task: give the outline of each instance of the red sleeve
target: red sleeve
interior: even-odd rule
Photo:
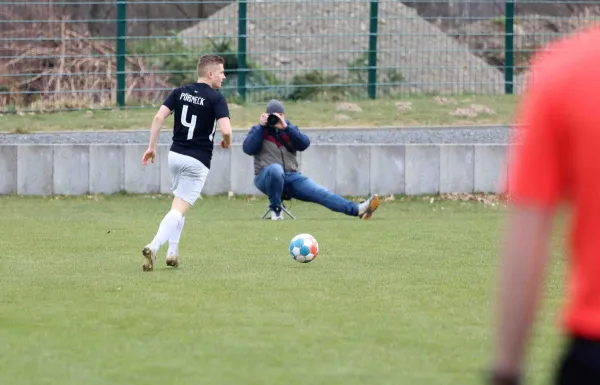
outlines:
[[[519,136],[517,141],[517,145],[513,147],[512,162],[509,167],[509,196],[512,202],[518,204],[532,204],[549,208],[555,206],[563,196],[565,184],[563,160],[561,154],[565,131],[561,114],[561,104],[556,102],[564,93],[559,86],[555,76],[550,75],[544,76],[540,75],[523,96],[522,102],[517,118]]]

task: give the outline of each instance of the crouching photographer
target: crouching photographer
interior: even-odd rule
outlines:
[[[246,154],[254,157],[254,185],[262,192],[269,197],[272,220],[282,220],[282,199],[297,199],[301,201],[317,203],[333,211],[342,213],[368,220],[379,205],[379,198],[377,194],[372,195],[368,200],[360,203],[353,202],[333,193],[311,180],[300,172],[296,153],[306,150],[310,144],[309,138],[301,132],[299,128],[286,119],[283,105],[278,100],[270,100],[267,105],[265,113],[260,116],[259,123],[251,128],[243,143],[243,150]]]

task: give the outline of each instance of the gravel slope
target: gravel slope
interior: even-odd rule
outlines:
[[[313,143],[331,144],[340,143],[414,143],[457,144],[475,144],[479,143],[500,144],[510,143],[510,132],[508,126],[486,126],[484,127],[450,127],[438,128],[420,127],[389,129],[338,129],[324,130],[316,129],[304,130]],[[43,133],[25,134],[0,134],[0,144],[79,144],[100,143],[123,144],[148,143],[149,131],[115,131],[95,132],[82,132]],[[164,130],[159,137],[159,143],[171,143],[171,134]],[[233,143],[241,143],[246,136],[246,132],[234,132]],[[220,141],[219,134],[215,140]]]
[[[322,1],[316,0],[287,2],[252,0],[247,2],[247,49],[249,61],[259,63],[282,79],[288,79],[309,69],[327,69],[328,75],[332,73],[347,75],[347,65],[368,51],[369,29],[369,1]],[[472,54],[467,46],[459,43],[434,25],[421,18],[415,10],[395,0],[379,1],[378,46],[378,81],[398,81],[386,74],[388,67],[401,74],[406,83],[394,92],[419,91],[423,92],[460,93],[466,92],[501,93],[503,89],[503,75],[482,59]],[[196,25],[181,31],[179,35],[187,46],[193,47],[207,44],[209,38],[230,38],[233,46],[237,47],[238,19],[238,3],[234,2]]]

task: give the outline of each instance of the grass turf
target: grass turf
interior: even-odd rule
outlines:
[[[291,208],[298,220],[260,221],[267,202],[206,197],[188,214],[180,248],[183,263],[177,270],[164,266],[164,247],[154,273],[141,272],[141,248],[152,238],[171,201],[166,197],[134,196],[64,198],[0,197],[2,253],[0,257],[0,383],[7,384],[239,384],[480,384],[489,358],[489,309],[499,238],[506,209],[473,203],[413,201],[384,202],[371,221],[362,221],[310,204],[295,202]],[[528,368],[532,385],[546,383],[560,347],[555,318],[562,288],[561,240],[558,236],[542,314],[536,325]],[[287,252],[289,240],[301,231],[314,235],[320,244],[320,254],[314,262],[303,265],[292,260]]]
[[[402,99],[394,100],[381,99],[355,102],[363,111],[337,111],[338,104],[331,102],[285,102],[286,117],[301,128],[314,127],[377,127],[392,126],[506,124],[511,123],[518,97],[514,95],[459,95],[437,99],[432,96],[408,96]],[[121,110],[91,110],[51,113],[0,114],[0,132],[24,133],[42,131],[118,130],[133,129],[148,129],[159,106],[155,106],[150,108],[136,108]],[[266,103],[230,107],[232,127],[246,131],[257,122],[264,110]],[[404,110],[397,107],[398,102],[410,103],[410,110]],[[172,116],[165,121],[164,129],[170,130],[173,123]],[[459,109],[468,112],[467,116],[456,116],[450,115]],[[477,106],[485,106],[493,111],[486,111]]]

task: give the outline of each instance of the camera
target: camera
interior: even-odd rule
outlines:
[[[267,120],[267,124],[270,126],[274,126],[280,121],[278,117],[279,116],[277,116],[273,114],[269,114]]]

